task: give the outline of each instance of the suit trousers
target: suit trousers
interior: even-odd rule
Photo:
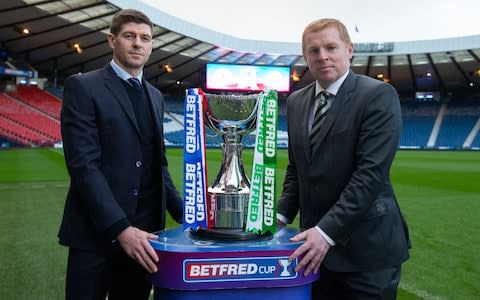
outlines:
[[[109,300],[130,299],[148,299],[149,297],[152,285],[147,278],[147,273],[139,264],[129,257],[117,243],[107,250],[87,250],[71,248],[69,250],[66,283],[66,299],[69,300],[105,300],[107,295]]]
[[[397,290],[401,275],[401,266],[396,267],[366,272],[333,272],[322,265],[320,269],[320,279],[312,284],[312,300],[365,300],[369,299],[386,300],[392,300],[396,299]]]

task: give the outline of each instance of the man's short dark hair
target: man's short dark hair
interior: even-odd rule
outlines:
[[[114,15],[111,21],[110,28],[110,33],[117,35],[121,30],[123,25],[127,23],[147,24],[153,31],[153,24],[149,18],[143,13],[137,10],[131,9],[125,9],[121,10]]]

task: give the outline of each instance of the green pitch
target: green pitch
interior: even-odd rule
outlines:
[[[477,252],[480,248],[480,228],[478,220],[480,213],[480,152],[399,151],[391,173],[397,196],[410,228],[413,245],[410,259],[404,266],[398,299],[477,299],[480,294],[480,258]],[[64,278],[66,262],[66,248],[59,246],[56,237],[69,180],[65,169],[62,151],[50,149],[0,150],[0,299],[64,299]],[[183,163],[182,149],[168,148],[170,171],[178,189],[182,190]],[[210,182],[214,179],[219,169],[221,154],[218,150],[209,150],[207,155]],[[281,150],[279,154],[279,182],[282,183],[287,160],[286,150]],[[251,150],[245,150],[243,156],[246,172],[250,175]],[[176,226],[169,219],[168,226]],[[279,183],[278,194],[282,190]]]

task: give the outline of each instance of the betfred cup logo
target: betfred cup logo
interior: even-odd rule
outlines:
[[[183,273],[184,281],[189,283],[198,282],[215,282],[238,281],[263,280],[291,280],[296,278],[298,274],[294,270],[297,260],[290,262],[286,256],[275,257],[238,257],[215,259],[188,259],[183,262]]]

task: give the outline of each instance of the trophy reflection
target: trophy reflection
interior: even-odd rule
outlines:
[[[225,95],[205,94],[208,104],[205,116],[207,126],[223,139],[222,147],[223,157],[220,169],[215,181],[208,189],[208,198],[210,202],[210,218],[213,230],[223,235],[244,236],[248,234],[242,231],[245,227],[250,189],[250,182],[245,173],[241,157],[242,147],[242,138],[253,130],[256,124],[258,103],[261,93],[248,95]]]

